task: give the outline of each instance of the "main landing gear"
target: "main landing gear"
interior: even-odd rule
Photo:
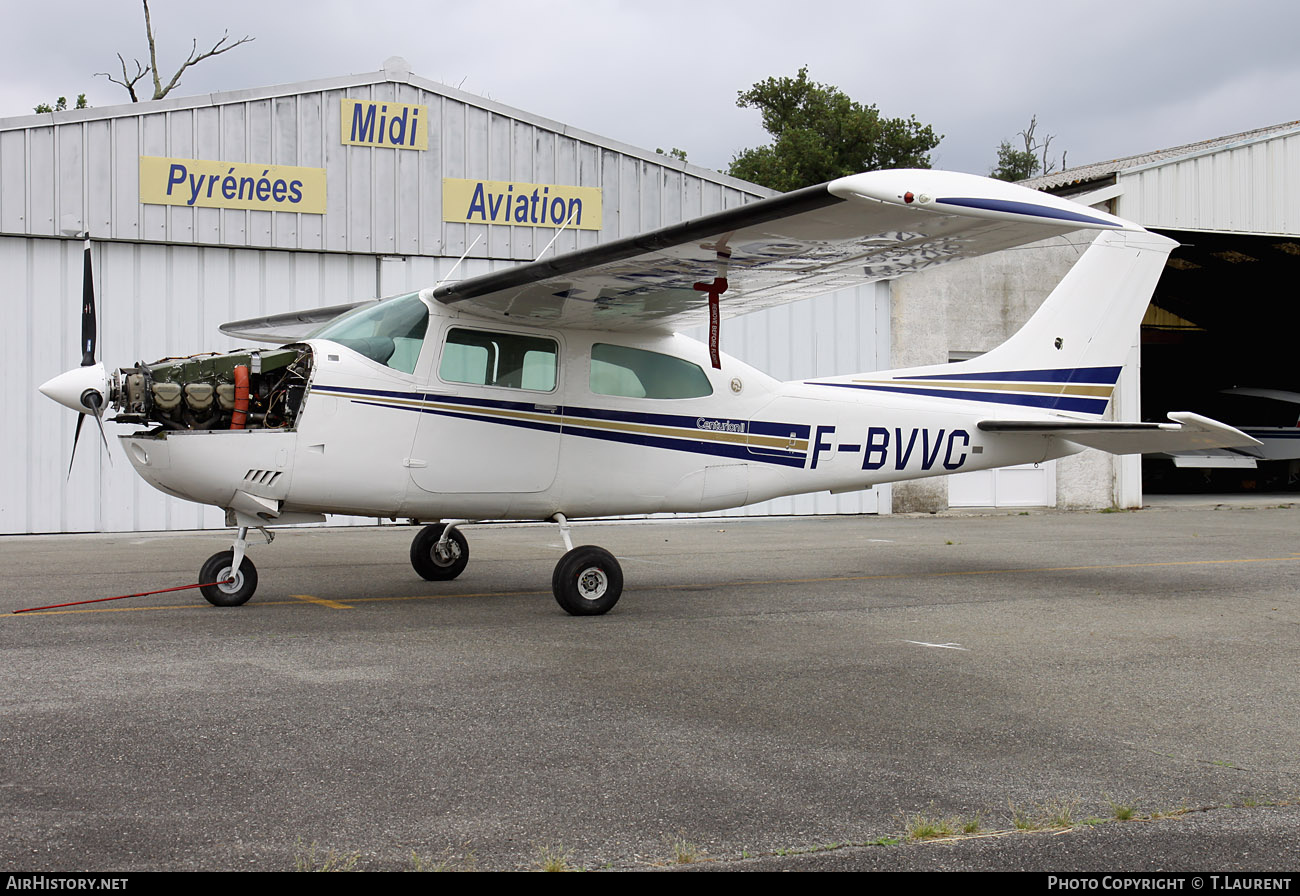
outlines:
[[[559,528],[567,550],[555,568],[552,579],[552,590],[557,603],[569,614],[579,616],[604,614],[613,608],[620,598],[623,586],[623,575],[619,563],[608,551],[593,545],[573,547],[568,521],[562,513],[553,517]],[[469,521],[455,520],[423,527],[413,540],[410,553],[412,566],[419,575],[428,581],[442,581],[454,579],[465,569],[469,558],[469,547],[458,527]]]
[[[413,540],[410,551],[411,565],[421,577],[429,581],[443,581],[455,579],[466,567],[469,560],[469,549],[466,537],[455,527],[468,521],[456,520],[446,524],[429,525],[422,528]]]
[[[566,550],[553,572],[552,589],[555,599],[566,612],[574,616],[601,615],[611,610],[620,598],[623,587],[623,576],[620,564],[608,551],[593,545],[574,547],[570,536],[568,522],[563,514],[557,513],[553,518],[559,526]]]

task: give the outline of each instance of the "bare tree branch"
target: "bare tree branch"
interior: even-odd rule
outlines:
[[[138,60],[133,60],[137,67],[137,74],[133,77],[128,74],[124,59],[119,52],[118,57],[121,65],[123,77],[120,81],[108,73],[94,73],[94,76],[103,76],[112,82],[123,86],[128,92],[133,103],[139,101],[134,87],[151,69],[143,68]]]
[[[1049,146],[1056,135],[1048,135],[1042,143],[1038,142],[1034,136],[1037,124],[1036,115],[1032,115],[1030,125],[1018,135],[1024,139],[1025,152],[1030,155],[1036,157],[1041,153],[1041,171],[1044,175],[1052,173],[1056,170],[1056,164],[1049,159]],[[1064,169],[1064,152],[1061,163]]]
[[[1042,155],[1042,171],[1044,175],[1052,173],[1055,169],[1055,162],[1049,162],[1048,153],[1048,149],[1052,140],[1055,135],[1048,135],[1046,139],[1041,145]]]
[[[153,73],[154,91],[153,99],[160,99],[164,94],[160,93],[160,85],[157,66],[155,40],[151,25],[151,18],[147,0],[142,0],[149,51],[150,69]]]
[[[158,69],[155,35],[152,29],[151,16],[147,0],[142,0],[149,52],[150,65],[144,67],[138,59],[133,60],[138,70],[134,76],[129,75],[125,62],[119,52],[118,57],[122,67],[122,81],[107,73],[97,73],[122,86],[127,90],[133,102],[140,102],[134,86],[147,74],[152,73],[154,88],[152,99],[157,100],[163,98],[178,85],[182,75],[188,68],[206,59],[222,54],[254,39],[249,35],[231,43],[228,30],[208,51],[202,52],[197,51],[197,39],[193,40],[190,54],[164,87],[161,81]]]
[[[207,52],[197,53],[197,40],[193,41],[191,53],[185,62],[181,65],[165,88],[159,88],[157,75],[155,69],[155,94],[154,99],[161,99],[178,84],[182,74],[187,68],[207,59],[229,51],[245,43],[251,42],[254,38],[246,36],[226,46],[229,36],[228,30]]]

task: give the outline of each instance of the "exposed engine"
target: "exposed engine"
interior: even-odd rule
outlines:
[[[291,345],[280,348],[172,358],[115,371],[110,386],[111,403],[118,411],[115,422],[159,426],[164,430],[293,429],[306,391],[312,363],[312,351],[307,345]]]

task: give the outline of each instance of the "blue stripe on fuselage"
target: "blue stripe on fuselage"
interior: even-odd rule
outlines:
[[[359,404],[543,431],[556,432],[589,438],[722,457],[750,460],[786,466],[803,467],[807,455],[799,450],[714,441],[703,438],[710,430],[697,428],[700,420],[745,427],[739,434],[807,440],[810,432],[810,425],[738,420],[707,415],[677,415],[556,406],[554,411],[538,411],[538,404],[545,406],[545,395],[539,395],[540,401],[523,402],[473,398],[446,394],[338,387],[322,385],[313,387],[314,392],[350,399]],[[670,427],[687,430],[681,436],[608,430],[588,425],[592,420],[632,425]],[[554,416],[554,421],[501,417],[486,411],[501,411]],[[456,405],[464,410],[399,404],[393,402],[432,403]],[[702,439],[691,438],[688,432],[700,432]]]

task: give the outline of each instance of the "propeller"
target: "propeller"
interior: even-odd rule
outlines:
[[[69,467],[70,475],[81,428],[87,414],[94,414],[106,452],[108,447],[103,421],[102,410],[109,392],[108,378],[103,363],[96,361],[97,323],[94,293],[90,238],[87,232],[84,249],[81,330],[82,361],[80,367],[65,372],[47,381],[38,388],[40,392],[53,400],[78,412]]]

